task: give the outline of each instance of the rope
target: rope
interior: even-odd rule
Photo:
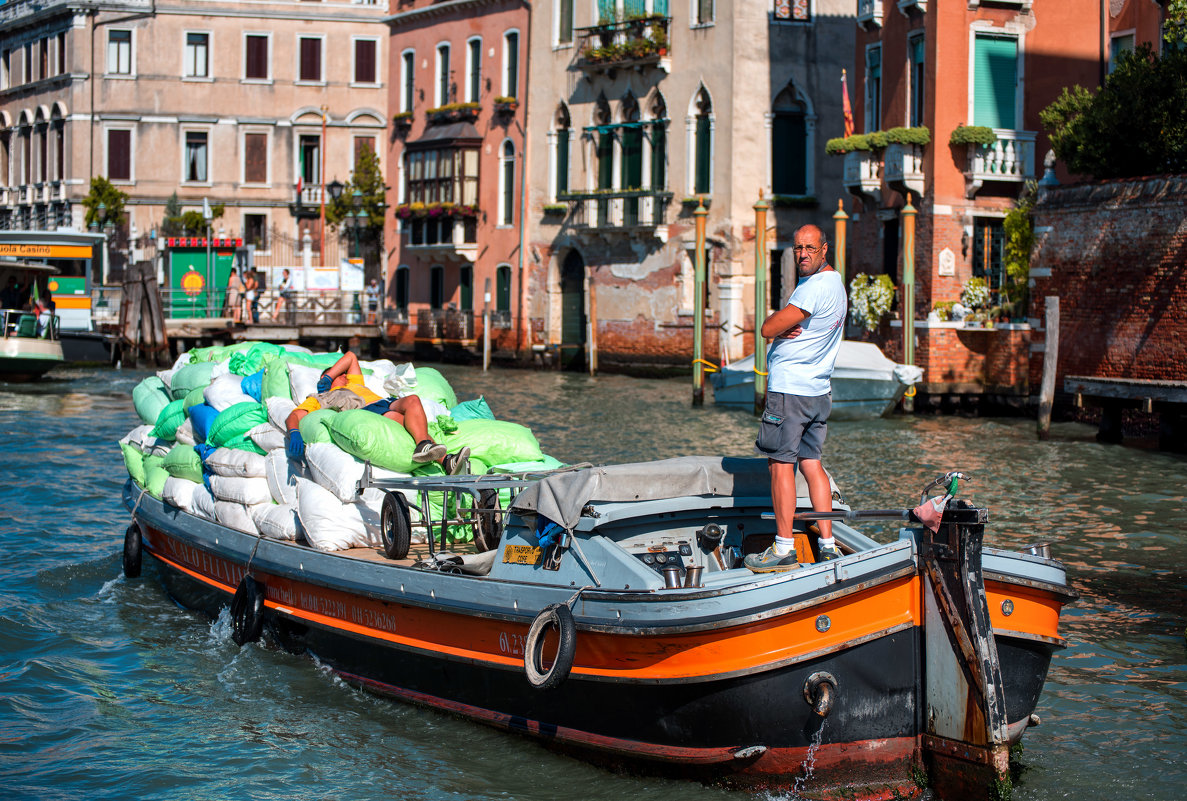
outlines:
[[[754,372],[756,375],[760,375],[765,377],[769,375],[769,373],[765,371],[761,371],[756,368],[758,367],[754,367]]]
[[[565,603],[571,610],[575,603],[583,592],[594,587],[586,585],[576,591],[572,597]]]
[[[140,488],[140,493],[134,506],[131,512],[131,517],[134,523],[136,520],[136,513],[145,494],[147,494],[147,488]]]
[[[699,363],[705,365],[707,372],[717,372],[719,369],[719,367],[710,362],[703,359],[693,359],[691,363],[695,365]]]
[[[913,398],[916,396],[917,392],[915,385],[910,385],[904,393],[904,398]]]

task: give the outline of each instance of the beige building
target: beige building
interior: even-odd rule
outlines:
[[[214,222],[214,236],[238,237],[261,246],[271,241],[298,242],[307,229],[315,251],[320,247],[318,215],[323,180],[348,180],[357,151],[366,145],[382,156],[386,151],[387,95],[384,85],[388,55],[387,2],[232,2],[228,0],[85,2],[62,0],[16,0],[0,6],[0,228],[82,228],[90,177],[103,175],[129,196],[127,239],[115,234],[115,249],[127,257],[134,245],[146,245],[163,220],[165,203],[175,191],[186,209],[201,209],[203,200],[226,206],[224,216]]]
[[[601,365],[689,364],[693,350],[694,270],[694,208],[702,197],[708,207],[706,351],[710,359],[737,358],[754,349],[755,204],[762,195],[773,202],[765,242],[769,258],[767,307],[780,306],[787,296],[780,272],[780,256],[798,225],[812,221],[828,228],[843,192],[839,160],[824,158],[824,141],[842,134],[841,73],[851,57],[855,33],[853,0],[766,0],[742,3],[631,0],[591,2],[548,0],[533,5],[528,113],[530,149],[526,257],[533,270],[527,308],[538,342],[567,366],[580,367],[595,337]]]

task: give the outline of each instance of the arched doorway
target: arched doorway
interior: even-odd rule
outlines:
[[[559,360],[559,366],[565,370],[583,370],[585,365],[586,341],[586,325],[584,287],[585,266],[583,258],[577,250],[573,248],[566,256],[562,266],[560,278],[561,300],[561,338]]]

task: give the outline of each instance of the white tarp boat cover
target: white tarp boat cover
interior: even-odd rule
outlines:
[[[527,487],[512,502],[511,511],[521,514],[539,514],[571,531],[577,525],[584,505],[593,502],[625,502],[658,500],[691,496],[751,497],[770,498],[770,477],[767,460],[762,458],[686,456],[651,462],[596,467],[551,475]],[[797,471],[797,498],[808,498],[808,489],[801,472]],[[830,477],[831,490],[837,491]]]
[[[893,380],[904,385],[912,385],[922,380],[923,370],[915,365],[897,364],[885,356],[875,343],[843,340],[834,369],[834,377]],[[754,368],[754,356],[751,354],[737,361],[722,367],[722,373],[738,373],[744,375],[747,380],[751,380]],[[727,380],[727,384],[735,383]]]

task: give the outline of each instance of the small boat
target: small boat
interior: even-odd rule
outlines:
[[[241,645],[261,638],[315,657],[352,685],[514,732],[599,764],[734,786],[789,787],[803,797],[874,799],[914,796],[928,785],[943,798],[984,798],[1008,781],[1008,750],[1031,724],[1052,654],[1066,644],[1058,633],[1060,607],[1074,599],[1063,568],[1041,545],[1021,553],[981,547],[987,511],[957,498],[949,503],[936,532],[912,521],[909,510],[851,510],[837,490],[830,517],[843,557],[780,573],[756,574],[741,566],[742,556],[766,548],[775,532],[765,460],[684,456],[663,461],[532,474],[373,479],[369,464],[357,486],[382,490],[382,546],[331,552],[239,532],[157,500],[128,480],[123,500],[133,517],[124,541],[124,571],[135,577],[147,556],[167,591],[178,603],[214,617],[229,605],[233,639]],[[448,527],[473,525],[477,546],[466,553],[445,551]],[[432,520],[429,492],[468,498],[448,520]],[[886,542],[875,541],[846,522],[881,519],[892,527]],[[799,485],[799,505],[808,506],[806,485]]]
[[[6,308],[0,303],[0,381],[26,381],[35,380],[64,361],[62,348],[59,338],[59,318],[48,311],[37,312]],[[0,287],[8,286],[10,277],[19,280],[23,287],[30,286],[41,274],[55,272],[53,268],[17,262],[0,262]]]
[[[908,388],[922,380],[923,370],[913,365],[898,364],[887,358],[875,344],[843,340],[832,378],[832,409],[830,420],[870,419],[886,415],[893,409]],[[715,404],[752,408],[754,404],[754,359],[752,355],[723,367],[710,375]]]

